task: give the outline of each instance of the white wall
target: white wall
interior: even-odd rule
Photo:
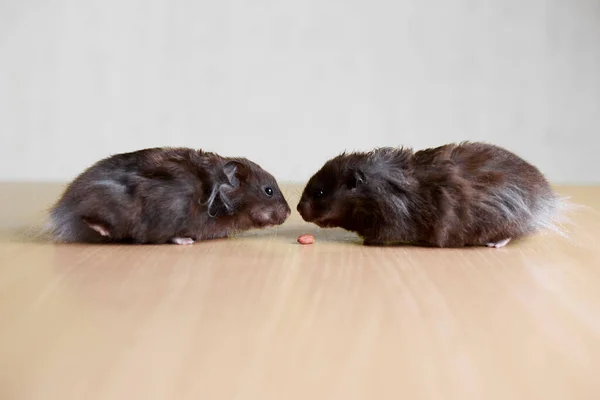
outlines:
[[[514,150],[536,164],[555,182],[600,182],[600,1],[594,0],[114,0],[0,0],[0,180],[67,180],[101,157],[114,153],[163,144],[201,147],[228,155],[243,155],[255,160],[281,180],[306,180],[327,159],[344,149],[364,149],[381,145],[431,146],[464,139],[493,141]]]

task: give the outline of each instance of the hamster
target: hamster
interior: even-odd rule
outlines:
[[[80,174],[67,188],[55,205],[50,210],[49,232],[57,242],[126,242],[142,244],[190,244],[200,240],[224,238],[236,232],[282,224],[290,214],[291,210],[274,177],[256,164],[244,158],[226,158],[210,152],[186,148],[160,148],[156,147],[114,155],[99,161]]]
[[[555,223],[558,219],[561,201],[541,172],[537,168],[511,152],[495,145],[478,142],[461,142],[418,151],[408,148],[380,148],[367,152],[344,153],[330,160],[312,176],[303,191],[297,209],[304,220],[322,227],[339,227],[356,233],[363,238],[365,245],[408,244],[441,247],[485,246],[499,248],[508,244],[510,240],[533,234],[543,228],[553,229],[560,233]]]

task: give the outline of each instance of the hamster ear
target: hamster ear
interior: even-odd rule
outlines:
[[[231,215],[234,209],[234,205],[228,195],[228,191],[227,189],[231,190],[231,186],[225,183],[216,183],[213,187],[210,195],[208,199],[205,203],[199,201],[200,204],[206,204],[207,206],[208,215],[213,218],[218,217],[224,215]]]
[[[351,170],[347,181],[347,186],[351,189],[355,189],[364,183],[366,179],[364,174],[362,170],[358,169],[353,169],[355,170]]]
[[[234,187],[238,186],[245,181],[247,176],[246,172],[246,168],[241,162],[234,160],[226,162],[223,167],[223,171],[227,179],[229,184]]]

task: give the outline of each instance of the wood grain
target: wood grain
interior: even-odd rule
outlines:
[[[135,399],[278,399],[598,399],[600,386],[600,251],[596,238],[600,232],[600,187],[560,187],[561,193],[573,195],[573,200],[592,207],[575,215],[570,240],[544,233],[501,249],[430,249],[413,247],[365,248],[354,235],[340,230],[322,230],[301,221],[296,212],[282,227],[249,233],[237,238],[199,243],[192,246],[56,245],[26,236],[40,221],[43,209],[54,201],[62,186],[37,184],[0,184],[0,400]],[[295,240],[302,232],[315,235],[316,244],[301,246]],[[291,206],[295,208],[300,187],[285,186]]]

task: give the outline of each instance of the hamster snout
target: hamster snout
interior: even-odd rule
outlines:
[[[339,220],[338,209],[332,204],[330,208],[324,209],[321,205],[315,204],[310,200],[305,199],[300,201],[297,206],[297,210],[304,221],[315,224],[320,227],[333,227]]]
[[[309,203],[309,202],[302,200],[298,203],[297,208],[297,210],[300,215],[305,221],[309,222],[312,220],[313,216],[312,208]]]
[[[276,224],[282,224],[291,214],[291,210],[288,204],[287,203],[277,208],[272,214],[274,218]]]
[[[283,224],[291,214],[291,209],[287,203],[283,203],[273,207],[265,208],[258,208],[251,213],[251,219],[256,225],[264,227],[269,226],[275,226]]]

